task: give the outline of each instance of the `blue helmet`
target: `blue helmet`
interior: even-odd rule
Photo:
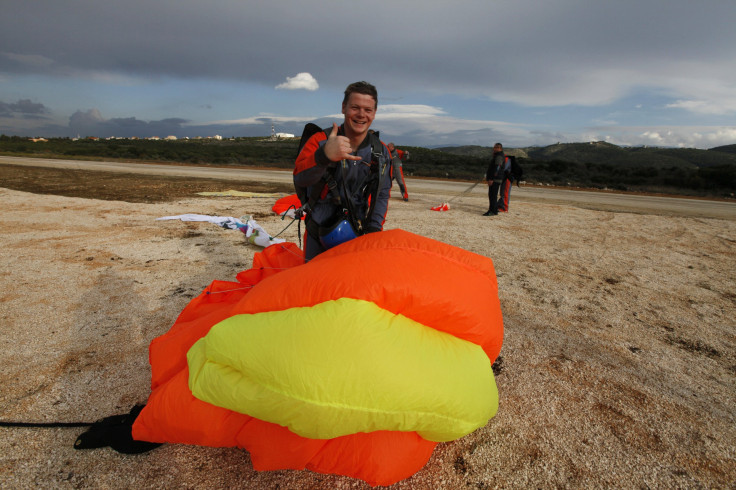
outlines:
[[[343,219],[328,227],[321,227],[319,230],[319,237],[320,241],[325,248],[328,249],[357,237],[357,235],[348,220]]]

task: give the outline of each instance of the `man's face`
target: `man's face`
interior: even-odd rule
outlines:
[[[493,149],[494,153],[500,152],[504,150],[503,149],[500,145],[495,145]]]
[[[342,112],[345,116],[345,126],[346,136],[351,137],[366,134],[375,117],[376,105],[376,101],[369,95],[357,93],[352,93],[342,108]]]

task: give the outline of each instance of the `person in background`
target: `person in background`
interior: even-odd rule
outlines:
[[[503,175],[503,180],[499,190],[500,194],[498,202],[498,211],[503,212],[508,212],[510,193],[513,182],[512,167],[512,156],[505,156],[504,170]]]
[[[403,200],[408,202],[408,192],[407,192],[403,174],[403,162],[409,159],[409,153],[396,148],[393,142],[392,142],[387,145],[391,156],[393,169],[392,175],[399,186]]]
[[[489,210],[482,216],[492,216],[498,214],[498,198],[499,190],[504,178],[505,156],[503,151],[503,147],[501,143],[495,143],[493,149],[493,155],[486,172],[485,179],[488,183],[489,189],[488,198],[489,196]]]

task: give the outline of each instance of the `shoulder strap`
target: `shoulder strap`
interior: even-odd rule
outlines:
[[[341,205],[341,200],[334,177],[335,168],[328,168],[322,178],[310,188],[309,192],[310,196],[308,200],[300,198],[303,204],[303,208],[308,212],[312,209],[318,200],[325,186],[327,187],[332,199],[337,205]],[[309,127],[310,132],[308,137],[304,140],[304,132],[300,144],[300,152],[302,147],[311,136],[318,132],[322,131],[329,138],[333,127],[323,129],[312,123],[308,123],[305,127],[305,133]]]
[[[381,189],[388,170],[390,166],[389,163],[390,159],[383,159],[383,143],[380,141],[379,132],[370,131],[371,145],[371,154],[372,158],[371,165],[371,172],[377,171],[378,175],[370,190],[370,203],[368,212],[366,216],[366,222],[370,222],[373,215],[378,198],[378,195]]]
[[[295,158],[296,159],[299,155],[302,149],[306,143],[311,137],[311,136],[323,129],[313,123],[307,123],[304,128],[297,151]]]

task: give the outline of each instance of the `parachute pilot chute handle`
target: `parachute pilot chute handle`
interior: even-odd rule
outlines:
[[[301,219],[301,217],[310,213],[311,211],[310,207],[308,203],[304,203],[303,205],[298,208],[295,208],[295,219]]]

